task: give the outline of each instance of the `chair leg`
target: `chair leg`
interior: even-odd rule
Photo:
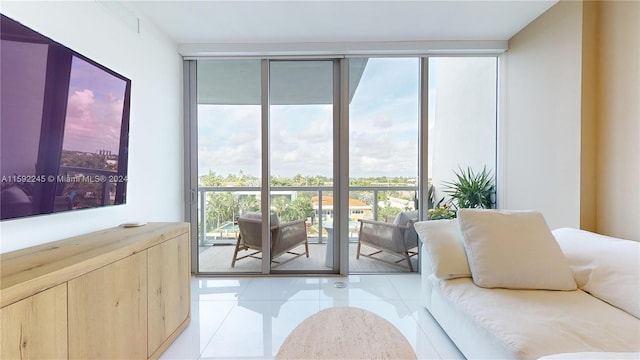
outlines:
[[[359,259],[361,251],[361,243],[359,238],[358,241],[357,248],[356,259]]]
[[[411,261],[410,255],[409,255],[408,251],[405,250],[404,253],[404,255],[408,264],[409,271],[412,272],[413,272],[413,267]]]
[[[308,240],[306,240],[305,243],[305,251],[307,259],[309,257],[309,253]]]
[[[231,266],[234,267],[237,259],[237,255],[239,250],[240,244],[241,238],[240,240],[240,235],[238,235],[234,253]]]

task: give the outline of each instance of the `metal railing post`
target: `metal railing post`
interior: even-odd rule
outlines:
[[[199,245],[202,246],[205,244],[206,236],[206,209],[205,207],[206,201],[205,202],[206,197],[206,190],[199,189],[200,199],[200,228]]]
[[[323,242],[323,236],[322,231],[323,227],[322,212],[322,195],[323,191],[322,190],[318,190],[318,241],[321,245]]]
[[[373,191],[373,220],[378,220],[378,215],[377,217],[378,211],[378,191],[379,190],[375,189]]]

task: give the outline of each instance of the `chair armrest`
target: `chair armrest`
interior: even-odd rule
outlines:
[[[391,227],[392,228],[398,227],[399,226],[395,224],[382,221],[370,220],[362,219],[358,219],[358,221],[365,224],[369,224],[375,226]]]
[[[275,226],[281,228],[292,226],[294,226],[301,223],[304,223],[306,227],[306,220],[304,219],[298,219],[300,220],[296,220],[284,223],[280,223],[279,225]]]
[[[401,230],[405,230],[410,228],[414,221],[410,221],[407,225],[402,225],[391,223],[380,221],[371,220],[359,219],[358,221],[366,224],[370,224],[376,226],[380,226],[393,228],[397,228]]]

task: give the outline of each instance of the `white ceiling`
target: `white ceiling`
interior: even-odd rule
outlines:
[[[300,0],[280,1],[237,1],[123,1],[141,21],[148,19],[158,28],[178,44],[243,44],[358,42],[383,42],[408,41],[507,40],[557,2],[545,0],[526,1],[522,0],[484,1],[323,1]]]

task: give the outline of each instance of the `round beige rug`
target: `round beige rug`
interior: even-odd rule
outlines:
[[[292,331],[285,340],[276,355],[276,359],[416,359],[416,355],[406,338],[389,322],[383,318],[371,312],[356,307],[335,307],[320,311],[306,319]]]

